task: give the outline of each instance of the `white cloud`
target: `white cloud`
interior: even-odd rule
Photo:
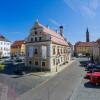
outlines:
[[[48,20],[53,24],[58,27],[58,26],[62,25],[59,23],[55,20],[51,18]]]
[[[91,0],[89,4],[90,7],[96,10],[98,8],[99,2],[98,0]]]
[[[100,0],[64,0],[65,4],[67,4],[67,6],[68,6],[74,11],[78,11],[79,13],[79,10],[82,15],[86,15],[90,17],[95,17],[97,12],[96,12],[99,6],[100,2]]]
[[[97,14],[96,13],[88,7],[86,6],[81,6],[80,10],[82,11],[82,15],[83,14],[93,17]]]

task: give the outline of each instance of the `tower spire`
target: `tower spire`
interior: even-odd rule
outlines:
[[[90,42],[89,35],[88,27],[87,26],[86,35],[86,42]]]

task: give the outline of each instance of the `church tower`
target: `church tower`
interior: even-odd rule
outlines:
[[[87,27],[86,36],[86,42],[90,42],[90,40],[88,28]]]

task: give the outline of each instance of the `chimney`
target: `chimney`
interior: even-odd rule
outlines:
[[[61,26],[59,27],[60,31],[60,35],[63,36],[64,36],[63,31],[64,33],[64,29],[63,26]]]

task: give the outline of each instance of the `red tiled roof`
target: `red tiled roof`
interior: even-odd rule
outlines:
[[[13,48],[19,48],[17,47],[21,48],[22,44],[25,44],[25,41],[23,40],[17,40],[19,41],[15,41],[11,46]]]
[[[94,44],[94,42],[78,42],[78,44],[77,42],[75,46],[93,46]]]
[[[58,33],[57,33],[52,30],[51,30],[48,28],[44,26],[43,25],[44,31],[46,34],[50,34],[51,36],[51,40],[56,43],[63,45],[68,45],[63,36],[62,36]]]

